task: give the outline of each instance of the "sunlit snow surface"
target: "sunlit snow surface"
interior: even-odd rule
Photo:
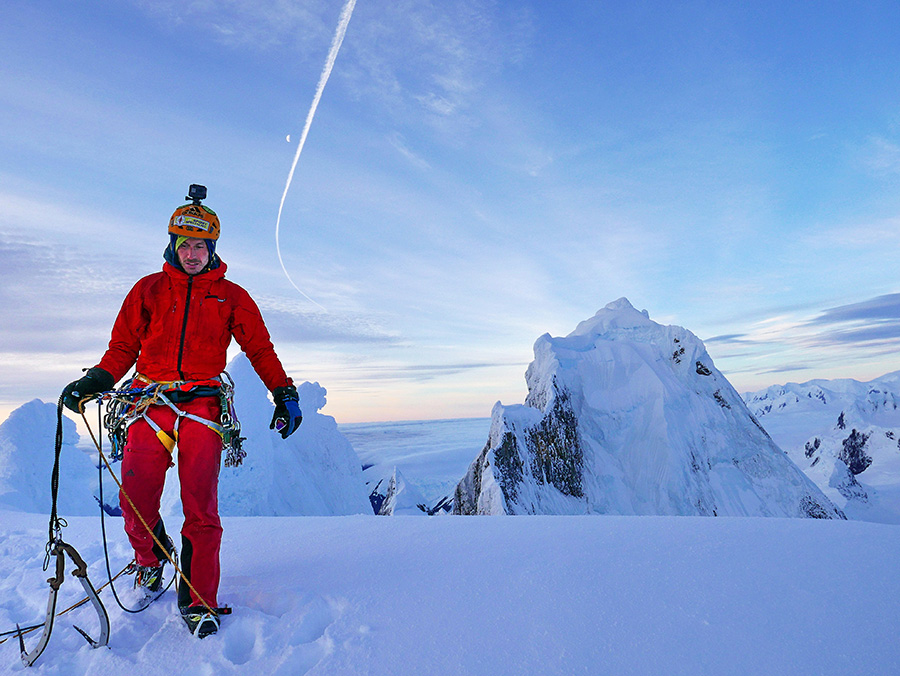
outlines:
[[[89,605],[60,618],[47,648],[30,673],[122,676],[246,674],[372,676],[573,674],[862,675],[895,673],[899,662],[900,525],[816,519],[587,516],[385,518],[358,514],[343,516],[225,516],[220,601],[233,607],[217,635],[200,641],[190,636],[177,614],[173,590],[139,616],[123,613],[106,590],[102,594],[112,625],[109,648],[92,650],[72,625],[96,635],[97,619]],[[44,620],[50,572],[42,570],[47,533],[45,485],[52,434],[30,437],[27,425],[53,426],[55,407],[37,402],[22,412],[27,423],[5,426],[2,458],[11,470],[0,512],[0,632]],[[398,469],[428,499],[442,493],[484,444],[490,421],[482,419],[338,426],[363,463]],[[341,469],[345,455],[331,419],[314,412],[323,402],[310,404],[308,439],[259,449],[278,463],[303,462],[305,445],[316,439],[334,452],[334,461],[314,465],[311,476],[349,486],[357,470]],[[85,556],[94,585],[106,582],[99,516],[72,516],[86,504],[63,501],[64,538]],[[112,571],[127,565],[131,555],[118,518],[107,521]],[[0,645],[0,673],[25,673],[15,638]],[[62,477],[63,492],[89,492],[90,478],[71,464]],[[65,608],[81,596],[69,564],[58,607]],[[258,397],[244,423],[261,426],[270,412]],[[129,603],[134,601],[128,577],[117,587]],[[304,387],[307,403],[324,392]],[[181,521],[172,513],[168,530],[177,532]],[[327,504],[322,495],[303,509]],[[67,444],[71,462],[79,452]]]
[[[360,515],[325,517],[225,517],[220,602],[233,606],[218,635],[200,641],[190,636],[177,614],[171,590],[142,615],[125,615],[104,590],[112,628],[109,648],[92,650],[71,625],[96,633],[96,617],[89,606],[61,618],[33,673],[68,675],[273,674],[389,675],[656,674],[891,674],[900,662],[897,561],[900,556],[900,527],[862,522],[797,519],[575,516],[388,518]],[[42,566],[47,534],[47,515],[0,510],[0,631],[43,620],[49,589]],[[469,437],[480,440],[482,420],[357,426],[348,432],[368,460],[397,464],[411,477],[452,475]],[[64,537],[84,555],[95,586],[106,581],[98,517],[68,517]],[[107,523],[113,571],[121,569],[131,557],[119,518]],[[0,674],[23,672],[15,639],[0,645]],[[81,587],[68,575],[61,592],[60,609],[78,598]],[[120,586],[128,597],[129,577]]]
[[[175,611],[175,594],[170,591],[142,615],[124,615],[104,591],[112,627],[109,649],[92,650],[71,624],[91,632],[97,628],[94,612],[87,606],[59,619],[48,648],[32,673],[69,675],[272,674],[472,675],[573,674],[835,674],[891,674],[900,662],[898,631],[900,528],[882,524],[804,519],[657,517],[461,517],[429,518],[348,516],[344,517],[226,517],[220,601],[234,606],[217,635],[200,641],[190,636]],[[49,590],[41,566],[47,521],[44,516],[0,511],[0,549],[4,568],[0,580],[0,625],[5,629],[41,619]],[[94,584],[104,582],[98,518],[72,517],[64,536],[85,555]],[[0,645],[0,673],[23,672],[15,640]],[[111,532],[113,565],[117,571],[128,557],[123,535],[114,523]],[[74,600],[80,587],[69,577],[63,586],[60,608]]]

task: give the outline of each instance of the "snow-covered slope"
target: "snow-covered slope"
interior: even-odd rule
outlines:
[[[797,464],[849,518],[900,523],[900,372],[893,372],[867,383],[849,379],[831,380],[813,380],[802,384],[790,383],[743,395],[748,406],[775,440]]]
[[[57,405],[34,400],[14,410],[0,428],[0,508],[50,514],[51,506],[51,480],[54,461],[55,437],[57,422]],[[97,472],[89,455],[76,448],[79,437],[74,423],[67,418],[63,418],[63,443],[60,458],[60,486],[58,502],[59,513],[69,515],[95,514],[98,507],[91,490],[97,482]]]
[[[172,590],[142,614],[125,615],[105,590],[101,594],[111,617],[110,648],[93,650],[71,625],[96,635],[97,618],[89,604],[60,618],[33,673],[66,676],[270,675],[275,676],[447,676],[695,675],[736,676],[885,676],[896,673],[900,658],[898,615],[900,528],[872,523],[799,519],[632,517],[533,517],[521,519],[344,517],[225,517],[220,600],[234,608],[217,635],[200,641],[189,635],[177,612]],[[42,566],[47,521],[40,515],[0,512],[0,632],[43,619],[49,590]],[[64,535],[84,556],[96,586],[106,581],[97,517],[72,518]],[[15,638],[0,645],[0,673],[25,674]],[[129,560],[124,534],[110,533],[114,572]],[[81,586],[69,575],[61,590],[60,609],[80,597]],[[30,633],[25,644],[32,648],[38,639]],[[121,593],[131,580],[116,581]]]
[[[766,516],[838,518],[842,516],[816,486],[775,445],[722,374],[714,366],[701,341],[683,327],[658,325],[623,298],[606,306],[565,338],[540,337],[534,346],[535,358],[525,374],[529,391],[524,405],[494,405],[489,441],[457,487],[454,511],[463,514],[622,514]]]

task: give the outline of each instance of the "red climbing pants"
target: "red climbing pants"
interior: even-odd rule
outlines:
[[[217,489],[222,447],[221,437],[214,430],[199,422],[183,417],[178,424],[176,453],[184,517],[179,566],[196,591],[182,582],[179,591],[179,606],[206,604],[215,609],[220,575],[219,554],[222,535],[222,528],[218,512]],[[168,468],[172,466],[173,457],[159,439],[155,430],[144,419],[139,419],[129,427],[122,465],[122,489],[120,501],[125,523],[125,529],[135,553],[136,563],[145,566],[159,565],[153,539],[147,529],[155,529],[160,521],[160,501]],[[221,405],[217,397],[199,397],[190,401],[177,404],[178,410],[218,423]],[[149,408],[147,415],[170,437],[175,438],[176,413],[166,405],[156,405]],[[141,521],[136,512],[142,516],[146,526]]]

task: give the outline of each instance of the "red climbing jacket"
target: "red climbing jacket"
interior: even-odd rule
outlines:
[[[233,336],[269,390],[292,384],[279,361],[257,305],[242,287],[224,278],[227,266],[221,262],[217,268],[192,276],[166,262],[162,271],[145,277],[138,281],[126,297],[113,327],[109,347],[98,365],[119,381],[136,361],[137,371],[153,381],[204,380],[218,376],[226,366],[228,347]]]

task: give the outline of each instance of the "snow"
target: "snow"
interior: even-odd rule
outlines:
[[[248,438],[243,444],[248,456],[239,468],[222,468],[220,476],[219,501],[221,514],[230,516],[341,515],[372,512],[364,486],[360,462],[350,443],[339,430],[335,419],[319,412],[326,404],[326,390],[317,383],[304,383],[298,386],[303,421],[297,431],[285,440],[269,429],[273,408],[265,388],[245,356],[240,353],[226,368],[235,382],[235,408],[242,425],[242,434]],[[171,513],[181,513],[178,506]]]
[[[789,456],[849,518],[888,523],[900,524],[900,371],[864,383],[850,379],[830,380],[813,380],[802,384],[792,383],[773,386],[759,392],[743,394],[747,404],[773,438]],[[848,467],[848,452],[853,446],[860,466]]]
[[[286,441],[268,428],[274,409],[266,390],[244,355],[240,354],[226,367],[236,385],[235,408],[242,426],[247,456],[240,468],[221,468],[219,487],[220,514],[230,516],[345,515],[371,512],[359,459],[332,417],[318,411],[326,405],[326,389],[315,383],[302,383],[298,388],[304,419],[299,429]],[[0,427],[0,508],[50,513],[50,488],[56,421],[56,405],[35,400],[15,410]],[[80,438],[72,421],[64,417],[64,445],[61,456],[60,514],[87,515],[96,513],[98,489],[97,454],[89,435]],[[169,470],[160,511],[167,521],[182,514],[176,468]],[[109,476],[104,474],[104,503],[118,508],[117,490]],[[96,435],[101,437],[94,404],[89,404],[87,414]],[[110,452],[103,433],[104,452]]]
[[[819,488],[793,464],[766,434],[722,373],[717,370],[700,339],[679,326],[661,326],[622,298],[607,305],[565,337],[540,336],[534,344],[534,357],[525,374],[529,392],[524,404],[494,406],[488,446],[478,454],[457,489],[455,511],[464,514],[585,514],[763,516],[843,518]]]
[[[103,591],[112,626],[109,649],[92,650],[71,627],[74,622],[90,633],[97,627],[93,610],[85,606],[59,620],[47,649],[33,668],[34,673],[77,675],[261,674],[310,675],[531,674],[832,674],[838,676],[893,673],[900,658],[896,605],[900,584],[895,568],[900,549],[900,528],[861,522],[769,518],[601,517],[566,516],[434,518],[347,516],[343,517],[225,517],[224,522],[222,600],[234,606],[217,635],[200,641],[190,636],[175,613],[175,596],[170,590],[144,614],[126,616]],[[4,563],[0,589],[0,629],[37,621],[44,613],[48,588],[40,565],[47,526],[45,516],[0,511],[0,546]],[[105,580],[97,518],[72,517],[64,536],[85,556],[95,585]],[[23,672],[14,639],[0,647],[0,673]],[[124,537],[112,525],[113,570],[123,566],[128,556]],[[68,606],[80,588],[69,576],[61,591],[60,607]]]
[[[50,483],[54,461],[54,444],[57,421],[57,405],[34,400],[16,409],[0,427],[0,508],[36,512],[49,512],[51,507]],[[97,506],[90,489],[97,483],[97,473],[89,455],[77,449],[79,437],[74,423],[66,417],[63,422],[63,444],[60,455],[60,480],[83,486],[84,490],[63,493],[59,497],[59,513],[74,515],[95,514]]]

